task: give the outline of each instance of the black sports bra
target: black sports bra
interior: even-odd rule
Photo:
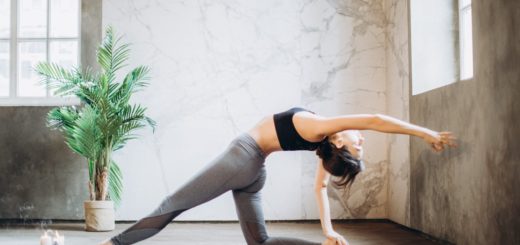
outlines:
[[[297,132],[292,119],[295,113],[302,111],[306,111],[310,112],[314,114],[314,112],[301,108],[296,107],[280,113],[274,114],[274,122],[276,131],[280,145],[284,151],[308,150],[312,151],[317,149],[321,142],[310,142],[302,138]]]

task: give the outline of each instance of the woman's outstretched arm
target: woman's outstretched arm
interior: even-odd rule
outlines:
[[[334,231],[331,221],[330,212],[329,202],[327,192],[327,187],[330,177],[330,175],[323,167],[321,159],[320,158],[317,168],[315,180],[315,191],[316,199],[319,209],[320,218],[322,229],[324,234],[327,238],[327,240],[324,244],[348,245],[347,240],[341,235]]]
[[[322,135],[330,135],[340,131],[352,129],[365,130],[372,130],[386,133],[405,134],[420,137],[430,144],[435,151],[441,151],[444,149],[444,145],[455,146],[454,142],[455,138],[451,132],[439,132],[403,121],[386,115],[378,114],[355,114],[328,118],[324,117],[319,118],[316,123],[318,129]]]

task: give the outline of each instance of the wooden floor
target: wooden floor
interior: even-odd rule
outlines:
[[[187,245],[191,244],[206,245],[240,245],[245,244],[238,223],[174,223],[169,225],[157,235],[140,243],[144,245]],[[408,244],[421,245],[440,244],[427,238],[417,232],[411,231],[391,222],[381,221],[368,221],[364,222],[340,223],[334,224],[336,231],[344,235],[351,245],[367,245],[371,244],[386,245]],[[95,233],[83,231],[83,224],[60,223],[47,226],[44,228],[56,229],[65,235],[65,245],[80,245],[95,244],[127,228],[130,224],[117,224],[115,231]],[[320,242],[324,239],[319,223],[268,223],[269,236],[282,236],[295,237]],[[39,237],[44,229],[40,226],[28,225],[9,225],[3,224],[0,229],[0,244],[25,245],[34,245],[39,244]]]

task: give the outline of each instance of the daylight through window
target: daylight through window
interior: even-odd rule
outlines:
[[[79,0],[0,0],[0,97],[7,98],[44,98],[53,97],[52,91],[39,84],[40,78],[34,71],[34,66],[41,61],[55,62],[67,68],[79,65],[79,43],[80,9]]]
[[[473,49],[472,26],[472,19],[471,4],[471,0],[459,0],[459,14],[460,32],[459,36],[460,46],[460,63],[461,79],[468,79],[473,77]]]

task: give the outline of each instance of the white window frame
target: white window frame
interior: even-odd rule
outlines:
[[[469,0],[469,4],[468,4],[464,6],[463,5],[464,0],[459,0],[459,5],[458,3],[459,9],[458,8],[459,18],[459,46],[460,52],[459,56],[460,64],[460,80],[469,80],[473,78],[474,76],[474,70],[472,67],[471,75],[466,77],[462,75],[465,74],[465,53],[464,53],[468,40],[466,40],[464,36],[465,28],[466,28],[463,24],[463,14],[469,11],[472,17],[472,0]],[[474,54],[472,54],[472,60],[471,62],[473,66],[474,64]],[[473,42],[473,29],[472,32],[472,36],[470,41]],[[473,21],[470,27],[472,30],[473,28]],[[471,52],[473,52],[472,49]]]
[[[9,57],[9,97],[0,97],[0,106],[49,106],[72,105],[80,105],[80,100],[75,97],[66,98],[51,96],[49,87],[46,88],[46,97],[22,97],[17,95],[18,83],[18,69],[17,65],[18,61],[18,43],[25,41],[46,41],[46,60],[49,60],[50,47],[50,42],[56,40],[78,40],[78,51],[77,64],[80,64],[81,58],[81,10],[82,0],[76,0],[78,3],[78,34],[77,38],[51,38],[49,34],[50,30],[50,0],[46,0],[47,6],[47,19],[46,38],[18,38],[19,26],[18,20],[19,14],[19,0],[11,0],[10,3],[10,36],[7,38],[0,38],[0,41],[9,41],[9,48],[10,52]]]

